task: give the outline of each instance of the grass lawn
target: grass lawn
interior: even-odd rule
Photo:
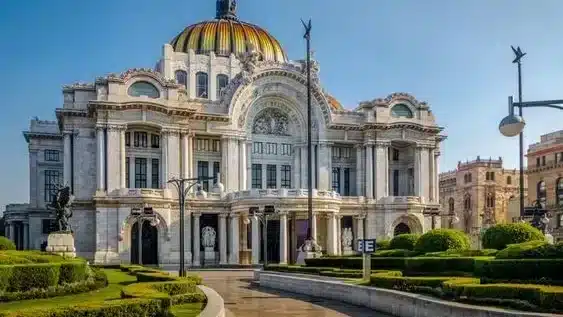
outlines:
[[[173,306],[171,310],[174,315],[174,316],[181,317],[194,317],[199,315],[205,306],[205,303],[190,303],[186,304],[174,306]]]
[[[136,282],[136,277],[130,275],[117,269],[105,269],[104,271],[107,275],[109,284],[107,287],[94,291],[86,293],[44,299],[17,301],[12,302],[0,303],[0,311],[15,311],[28,308],[46,308],[67,306],[89,302],[100,302],[120,299],[121,289],[125,286]]]

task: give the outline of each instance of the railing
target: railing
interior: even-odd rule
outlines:
[[[231,199],[237,200],[240,199],[252,198],[271,197],[287,197],[304,198],[308,197],[308,189],[253,189],[249,190],[236,192],[230,194]],[[312,192],[314,198],[322,198],[341,199],[341,195],[336,192],[331,191],[317,190],[313,189],[313,194]]]
[[[140,188],[137,188],[133,189],[127,189],[127,190],[126,194],[121,196],[132,197],[149,197],[162,198],[164,193],[164,189],[150,189]]]

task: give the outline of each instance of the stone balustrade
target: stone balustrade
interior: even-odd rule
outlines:
[[[284,197],[293,198],[304,198],[308,197],[308,189],[253,189],[249,190],[236,192],[230,194],[230,199],[235,200],[258,198],[275,197],[286,198]],[[341,196],[337,192],[331,191],[319,190],[313,189],[313,198],[325,198],[341,200]]]

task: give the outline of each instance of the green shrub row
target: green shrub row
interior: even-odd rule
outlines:
[[[563,285],[563,259],[516,259],[512,260],[497,260],[483,261],[480,265],[476,267],[475,275],[484,278],[488,281],[532,281],[539,284]]]
[[[41,263],[56,263],[70,261],[70,260],[58,255],[39,251],[24,251],[6,250],[4,251],[0,251],[0,265],[14,264]]]
[[[266,270],[281,272],[294,273],[313,274],[317,275],[333,277],[342,278],[363,278],[363,271],[358,269],[344,269],[321,267],[312,267],[293,265],[279,265],[267,265]],[[387,270],[372,270],[371,273],[388,272]]]
[[[468,235],[460,230],[448,229],[434,229],[423,234],[416,242],[414,250],[420,253],[438,252],[452,250],[466,250],[470,248],[470,240]]]
[[[81,260],[77,260],[58,263],[20,264],[10,265],[0,265],[0,291],[19,292],[38,288],[43,289],[60,285],[82,281],[86,279],[88,267],[86,262]]]
[[[428,293],[448,299],[453,300],[485,303],[486,302],[494,302],[500,305],[509,306],[521,309],[530,309],[536,311],[540,311],[559,312],[563,310],[563,287],[553,286],[522,284],[480,284],[479,278],[461,277],[405,277],[400,275],[399,272],[383,272],[370,275],[370,283],[372,286],[411,292],[422,293]]]
[[[482,241],[483,247],[486,248],[501,250],[505,248],[510,244],[520,243],[537,240],[546,241],[545,237],[541,231],[527,223],[512,223],[508,224],[498,224],[486,230],[483,236]]]
[[[415,251],[404,249],[390,249],[386,250],[379,250],[372,254],[372,256],[379,257],[413,257],[419,255],[419,253]]]
[[[421,235],[415,234],[401,234],[392,238],[390,242],[389,248],[392,249],[399,249],[410,250],[410,251],[414,250],[416,243],[420,236]]]
[[[0,292],[0,302],[5,302],[26,300],[33,299],[39,299],[70,295],[88,292],[106,287],[108,283],[106,275],[100,270],[92,270],[92,275],[85,280],[67,284],[52,286],[45,288],[36,288],[24,291],[10,292]]]
[[[496,258],[499,259],[563,259],[563,241],[555,244],[549,244],[544,240],[534,240],[516,244],[510,244],[504,249],[498,252]]]
[[[7,238],[3,236],[0,236],[0,250],[16,250],[16,246],[14,242]]]

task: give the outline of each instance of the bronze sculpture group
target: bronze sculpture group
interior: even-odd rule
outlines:
[[[66,186],[57,186],[52,203],[48,205],[48,209],[54,211],[57,228],[57,232],[72,232],[71,226],[69,220],[73,215],[71,207],[74,197],[71,193],[70,187]]]

